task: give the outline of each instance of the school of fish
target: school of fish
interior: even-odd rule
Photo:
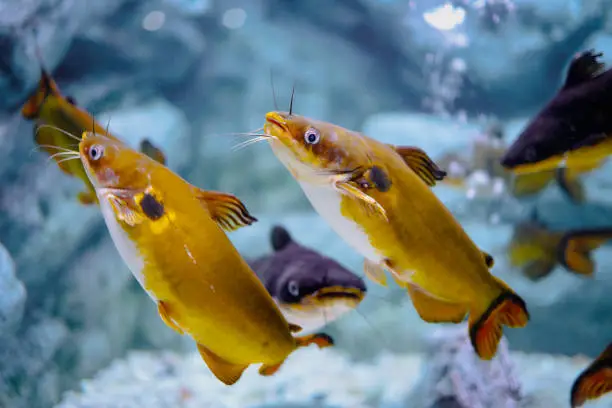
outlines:
[[[599,168],[612,153],[612,117],[608,98],[612,93],[612,70],[605,70],[599,54],[591,50],[579,54],[571,61],[563,86],[509,147],[503,143],[503,130],[497,126],[491,130],[495,144],[474,146],[471,158],[452,153],[436,161],[417,146],[395,146],[329,122],[304,117],[293,112],[294,93],[288,111],[272,110],[265,115],[259,140],[265,140],[282,166],[289,171],[316,212],[351,248],[362,256],[364,276],[385,287],[389,278],[406,292],[418,315],[428,323],[458,323],[468,318],[469,335],[475,354],[485,361],[495,357],[503,328],[525,328],[530,320],[527,303],[511,287],[491,272],[495,264],[493,257],[478,247],[433,190],[440,183],[462,187],[468,174],[481,170],[511,186],[509,193],[518,198],[539,193],[554,180],[569,199],[579,204],[587,200],[579,177]],[[144,138],[136,150],[100,124],[71,97],[63,95],[50,74],[42,68],[38,87],[23,105],[21,115],[34,124],[34,142],[55,160],[61,171],[82,181],[87,189],[77,196],[82,204],[97,204],[117,252],[152,301],[167,328],[192,338],[202,358],[214,376],[227,385],[235,384],[250,365],[258,364],[261,376],[276,374],[288,356],[300,348],[315,345],[321,348],[334,345],[334,340],[320,329],[358,307],[368,292],[364,281],[339,263],[297,243],[285,228],[277,224],[269,234],[273,254],[247,263],[226,235],[257,221],[240,199],[229,193],[202,189],[189,183],[168,167],[163,151]],[[529,219],[516,225],[507,253],[510,264],[532,280],[544,279],[559,265],[577,275],[596,279],[596,265],[589,254],[612,239],[612,228],[551,231],[534,212]],[[576,379],[570,392],[570,405],[575,408],[612,390],[612,344]]]

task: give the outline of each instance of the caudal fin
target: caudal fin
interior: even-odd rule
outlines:
[[[574,382],[571,391],[570,402],[572,408],[580,407],[588,400],[596,399],[607,393],[612,391],[612,344],[610,344],[598,358],[592,362],[590,366],[583,371]]]
[[[324,333],[314,333],[309,335],[298,337],[295,338],[296,344],[298,348],[306,347],[312,344],[316,344],[320,348],[324,348],[329,347],[334,345],[334,341],[332,337]],[[285,360],[284,360],[279,363],[266,365],[267,364],[262,365],[259,370],[260,375],[266,376],[270,376],[276,373],[281,367]]]
[[[471,341],[474,349],[481,359],[488,360],[492,359],[496,353],[498,345],[502,335],[502,324],[512,328],[523,327],[527,324],[529,317],[525,302],[516,294],[509,289],[505,283],[496,278],[505,290],[492,302],[484,312],[478,315],[471,311],[469,318],[469,332]]]

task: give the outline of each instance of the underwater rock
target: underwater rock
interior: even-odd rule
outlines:
[[[56,367],[51,362],[67,339],[69,331],[65,324],[56,319],[48,318],[36,322],[32,322],[23,335],[0,341],[0,406],[4,407],[19,408],[46,407],[50,406],[57,401],[61,389],[59,383],[53,380]],[[58,385],[52,389],[48,387],[54,383]],[[37,381],[45,378],[48,381]]]
[[[186,408],[192,408],[208,406],[233,408],[238,407],[263,408],[279,407],[346,408],[362,408],[379,407],[400,408],[419,374],[422,362],[419,355],[395,355],[384,353],[374,360],[366,363],[355,363],[341,352],[311,347],[294,352],[275,376],[261,377],[254,367],[247,369],[240,381],[231,387],[226,387],[215,379],[196,352],[183,355],[167,352],[132,352],[123,360],[117,360],[90,380],[84,379],[82,392],[69,391],[55,408],[114,408],[119,405],[134,408],[156,408],[180,406]],[[382,375],[382,373],[398,373],[399,375]]]
[[[0,243],[0,334],[0,338],[11,336],[19,328],[23,315],[26,298],[26,290],[23,284],[15,275],[15,265],[6,248]]]
[[[0,109],[14,108],[25,99],[26,95],[34,89],[38,81],[40,73],[40,60],[36,57],[38,47],[44,64],[47,69],[52,70],[61,62],[75,34],[89,24],[113,12],[124,0],[111,0],[103,2],[60,0],[39,0],[35,1],[5,0],[0,7],[0,53],[3,57],[3,61],[0,65],[0,90],[3,97],[0,101]]]
[[[490,361],[481,360],[475,353],[469,337],[467,324],[461,324],[456,326],[447,326],[436,331],[432,339],[429,352],[425,357],[424,376],[414,388],[417,394],[414,398],[421,401],[409,400],[416,406],[427,408],[519,408],[524,398],[521,388],[521,384],[508,349],[507,340],[502,337],[496,356]]]

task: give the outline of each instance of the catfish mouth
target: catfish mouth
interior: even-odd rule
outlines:
[[[359,302],[364,298],[365,292],[358,288],[350,287],[335,286],[323,288],[313,293],[311,296],[312,297],[320,301],[333,300],[351,300]]]

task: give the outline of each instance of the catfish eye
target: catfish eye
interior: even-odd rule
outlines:
[[[96,161],[100,159],[103,155],[104,151],[104,147],[103,146],[98,144],[95,144],[90,147],[89,152],[89,156],[92,160]]]
[[[319,142],[320,138],[320,134],[318,130],[314,128],[309,128],[304,134],[304,139],[306,143],[311,144],[315,144]]]
[[[287,288],[290,294],[295,297],[299,296],[300,290],[299,292],[299,287],[298,283],[294,280],[290,280],[292,281],[289,281]]]

